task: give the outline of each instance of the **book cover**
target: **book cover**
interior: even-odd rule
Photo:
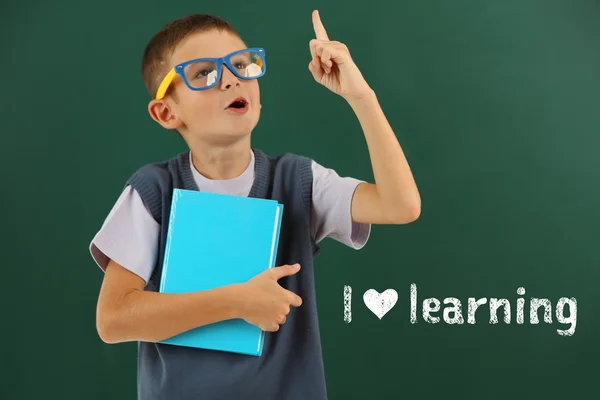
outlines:
[[[242,283],[274,266],[277,251],[283,206],[274,200],[174,189],[160,287],[160,293],[186,293],[212,289],[231,284]],[[233,319],[199,327],[160,342],[166,344],[201,348],[261,356],[265,333],[261,329],[241,319]]]

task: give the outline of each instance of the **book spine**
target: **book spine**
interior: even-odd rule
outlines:
[[[165,251],[160,283],[159,292],[164,292],[166,282],[166,278],[168,273],[168,268],[170,255],[170,251],[172,239],[173,226],[175,221],[175,216],[178,202],[180,195],[179,189],[174,189],[172,197],[171,208],[170,213],[168,230],[165,247]]]
[[[279,232],[281,224],[281,220],[283,209],[283,205],[278,205],[276,208],[276,213],[275,217],[273,235],[271,251],[270,257],[269,268],[274,267],[279,238]]]

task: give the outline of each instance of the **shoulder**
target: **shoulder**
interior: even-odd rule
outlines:
[[[255,149],[255,154],[268,158],[272,164],[280,168],[294,169],[299,168],[303,168],[310,167],[312,160],[310,157],[303,155],[295,153],[288,152],[275,155],[268,155],[259,149]]]
[[[188,156],[189,152],[186,151],[178,154],[170,159],[148,163],[138,168],[127,180],[126,185],[132,184],[133,183],[147,185],[156,184],[162,180],[171,178],[177,164],[180,163],[183,158]]]
[[[189,154],[189,152],[185,151],[167,160],[151,162],[140,167],[127,179],[126,185],[130,185],[139,191],[149,190],[153,188],[156,189],[160,186],[161,182],[169,182],[173,180],[173,177],[178,168]]]
[[[275,155],[268,155],[259,149],[254,149],[257,165],[257,169],[261,170],[261,163],[268,163],[271,177],[271,185],[276,187],[280,194],[289,198],[297,198],[302,201],[305,210],[309,213],[312,207],[312,179],[313,179],[311,166],[312,158],[300,154],[288,152]]]
[[[268,160],[270,165],[272,175],[274,179],[289,187],[301,186],[304,191],[310,189],[303,186],[312,185],[313,173],[312,167],[313,161],[309,156],[288,152],[275,155],[268,155],[259,149],[254,149],[255,154],[258,162],[261,160]]]
[[[135,190],[155,219],[160,221],[159,213],[163,196],[171,194],[174,180],[178,179],[179,171],[179,167],[182,163],[182,159],[188,156],[189,152],[183,152],[167,160],[148,163],[138,168],[125,182],[125,186],[130,186]]]

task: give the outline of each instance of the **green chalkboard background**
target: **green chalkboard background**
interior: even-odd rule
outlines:
[[[600,328],[597,293],[600,276],[600,45],[600,4],[592,0],[403,1],[215,2],[145,0],[89,2],[69,0],[39,1],[1,3],[0,8],[0,85],[2,217],[1,243],[0,395],[1,399],[134,399],[136,391],[136,343],[105,345],[95,331],[95,308],[102,277],[87,248],[131,173],[145,163],[166,159],[186,148],[179,136],[156,125],[145,110],[148,99],[139,70],[142,50],[153,33],[172,19],[191,13],[213,13],[231,21],[249,45],[267,48],[270,72],[261,80],[262,119],[253,134],[253,145],[271,154],[290,152],[307,155],[342,175],[373,181],[369,156],[357,119],[344,101],[316,83],[307,69],[312,32],[311,11],[318,7],[331,39],[344,42],[376,93],[410,163],[422,197],[422,215],[415,223],[402,226],[374,226],[367,247],[356,252],[328,238],[316,262],[317,288],[328,389],[330,399],[512,399],[592,398],[597,389]],[[410,283],[418,286],[418,303],[427,297],[460,299],[465,311],[468,298],[507,298],[512,306],[511,323],[490,324],[486,306],[477,311],[477,324],[425,323],[419,304],[417,324],[410,323]],[[396,289],[399,297],[396,306],[380,320],[361,301],[366,290]],[[577,324],[574,336],[559,336],[555,307],[561,296],[577,298]],[[529,298],[546,298],[552,303],[552,323],[529,323]],[[526,288],[525,324],[514,323],[518,287]],[[343,322],[343,286],[352,286],[352,322]]]

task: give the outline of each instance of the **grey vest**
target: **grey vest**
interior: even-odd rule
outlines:
[[[298,308],[292,307],[285,324],[276,332],[266,332],[262,357],[258,357],[215,351],[144,342],[138,342],[138,399],[143,400],[222,400],[252,399],[263,400],[323,400],[327,398],[318,322],[314,280],[313,259],[320,249],[311,236],[312,179],[311,160],[302,156],[287,154],[271,157],[255,148],[255,179],[248,197],[275,199],[285,205],[275,266],[298,263],[303,266],[297,274],[278,280],[281,286],[299,295],[304,303]],[[149,164],[139,169],[128,181],[138,192],[154,218],[162,226],[156,266],[145,290],[156,291],[159,286],[168,224],[170,209],[173,188],[197,190],[189,161],[189,151],[164,162]]]

